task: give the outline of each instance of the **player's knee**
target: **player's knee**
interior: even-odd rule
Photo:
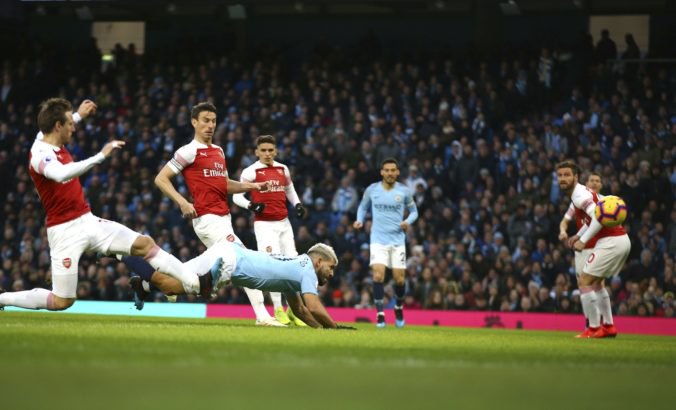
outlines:
[[[67,309],[73,305],[75,301],[75,298],[62,298],[55,295],[54,294],[53,299],[51,305],[49,308],[49,310],[57,311],[61,311]]]
[[[144,256],[148,254],[155,245],[154,241],[151,237],[144,235],[140,235],[133,243],[131,251],[132,255],[137,256]]]

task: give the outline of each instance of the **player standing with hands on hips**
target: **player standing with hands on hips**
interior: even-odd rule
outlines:
[[[383,305],[385,269],[391,267],[395,283],[395,323],[397,327],[403,327],[405,323],[403,315],[403,303],[405,295],[405,280],[406,258],[405,240],[408,227],[418,218],[418,212],[410,189],[404,184],[397,182],[400,173],[398,161],[389,157],[382,162],[380,172],[383,179],[379,182],[371,184],[365,191],[357,212],[357,219],[352,226],[358,230],[363,227],[367,211],[371,211],[373,221],[370,237],[370,265],[373,271],[373,292],[374,300],[377,310],[377,327],[385,327],[385,317]],[[404,219],[404,210],[408,210],[408,217]]]

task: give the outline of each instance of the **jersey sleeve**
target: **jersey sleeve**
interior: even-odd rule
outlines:
[[[405,204],[409,212],[406,222],[410,225],[417,220],[418,216],[418,212],[416,204],[413,198],[412,192],[407,186],[406,191],[405,200]]]
[[[357,214],[357,221],[363,224],[365,219],[366,214],[369,209],[371,205],[371,196],[373,188],[373,185],[370,185],[365,191],[363,195],[362,199],[358,207]]]
[[[255,178],[255,171],[254,166],[249,166],[242,171],[240,175],[240,182],[247,183],[254,182]],[[249,199],[247,199],[244,193],[238,193],[233,195],[233,202],[237,205],[242,208],[247,209],[250,203]]]
[[[187,144],[178,149],[175,153],[173,157],[167,164],[172,171],[176,174],[180,173],[186,168],[192,164],[195,160],[197,151],[192,144]]]
[[[594,201],[591,193],[585,189],[575,189],[575,190],[571,198],[574,206],[578,209],[583,211],[592,218],[594,218],[594,211],[596,205]]]
[[[44,176],[49,179],[60,183],[79,176],[83,174],[96,165],[99,164],[105,160],[105,156],[100,152],[93,156],[81,161],[64,164],[58,161],[57,157],[53,150],[49,149],[41,149],[33,151],[30,163],[31,167],[39,174]]]
[[[318,291],[317,289],[318,285],[318,281],[317,276],[314,270],[312,263],[308,263],[306,266],[301,277],[300,290],[301,294],[305,294],[307,293],[311,294],[318,295]]]
[[[290,171],[286,165],[282,165],[284,170],[285,177],[288,183],[285,188],[286,197],[289,202],[294,206],[301,202],[296,192],[295,187],[291,178]]]

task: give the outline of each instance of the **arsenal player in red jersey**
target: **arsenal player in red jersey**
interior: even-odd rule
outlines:
[[[8,305],[31,309],[64,310],[71,306],[76,298],[79,258],[85,250],[126,255],[143,256],[149,264],[159,270],[168,269],[168,274],[178,279],[186,290],[210,292],[211,284],[202,284],[195,273],[187,272],[180,261],[157,246],[152,238],[140,234],[118,223],[93,216],[87,203],[78,177],[107,158],[115,150],[124,146],[124,141],[109,141],[98,154],[75,163],[65,145],[70,142],[77,121],[95,112],[97,106],[91,101],[87,100],[82,103],[77,113],[73,115],[71,103],[63,99],[53,98],[42,103],[38,116],[38,125],[41,131],[31,148],[29,156],[29,172],[46,212],[46,224],[51,260],[52,290],[38,288],[27,291],[0,293],[0,308]]]
[[[256,155],[259,160],[242,171],[240,179],[242,183],[269,183],[269,189],[264,192],[251,192],[251,202],[242,194],[233,195],[234,202],[241,207],[246,208],[254,212],[254,228],[258,250],[273,254],[280,254],[286,256],[298,256],[295,245],[293,230],[288,218],[287,200],[294,206],[297,216],[302,218],[305,214],[305,210],[295,190],[288,167],[274,159],[277,153],[276,140],[273,135],[264,135],[257,138],[256,143]],[[303,322],[296,318],[290,310],[288,315],[284,310],[281,300],[281,292],[270,292],[275,311],[275,316],[278,321],[285,324],[292,323],[303,326]]]
[[[217,113],[214,104],[203,102],[194,106],[191,111],[191,122],[195,132],[194,138],[190,143],[179,148],[175,153],[172,160],[166,164],[155,178],[155,182],[159,189],[179,206],[184,217],[192,219],[193,227],[197,235],[207,248],[221,241],[242,243],[234,233],[226,195],[252,191],[265,191],[268,187],[268,182],[241,182],[229,179],[224,152],[221,147],[211,142],[216,129]],[[263,295],[260,290],[244,288],[256,315],[256,324],[264,326],[281,326],[265,309]],[[180,173],[183,175],[188,189],[193,199],[192,203],[177,191],[170,180]]]

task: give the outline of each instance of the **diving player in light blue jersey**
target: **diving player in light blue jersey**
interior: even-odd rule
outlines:
[[[396,181],[400,174],[398,162],[391,157],[382,161],[380,173],[383,178],[381,182],[371,184],[365,191],[357,213],[357,219],[352,226],[358,230],[363,227],[367,211],[371,210],[372,218],[372,224],[370,238],[370,265],[373,271],[373,286],[374,300],[377,310],[377,327],[385,327],[385,316],[383,308],[385,268],[391,268],[395,282],[395,322],[397,327],[403,327],[405,323],[403,316],[403,302],[405,294],[405,280],[406,258],[405,242],[407,228],[418,218],[418,212],[410,188]],[[404,220],[404,211],[408,209],[408,217]]]
[[[344,326],[338,326],[325,309],[318,295],[318,286],[325,285],[332,276],[338,261],[334,250],[330,246],[319,243],[310,248],[306,254],[293,257],[269,254],[250,250],[240,245],[227,242],[219,242],[201,254],[183,264],[188,272],[196,272],[200,279],[200,284],[204,283],[219,288],[228,284],[247,287],[264,291],[283,292],[293,313],[309,326],[317,328],[349,328]],[[154,272],[149,279],[156,286],[167,295],[185,294],[182,283],[161,272]]]

